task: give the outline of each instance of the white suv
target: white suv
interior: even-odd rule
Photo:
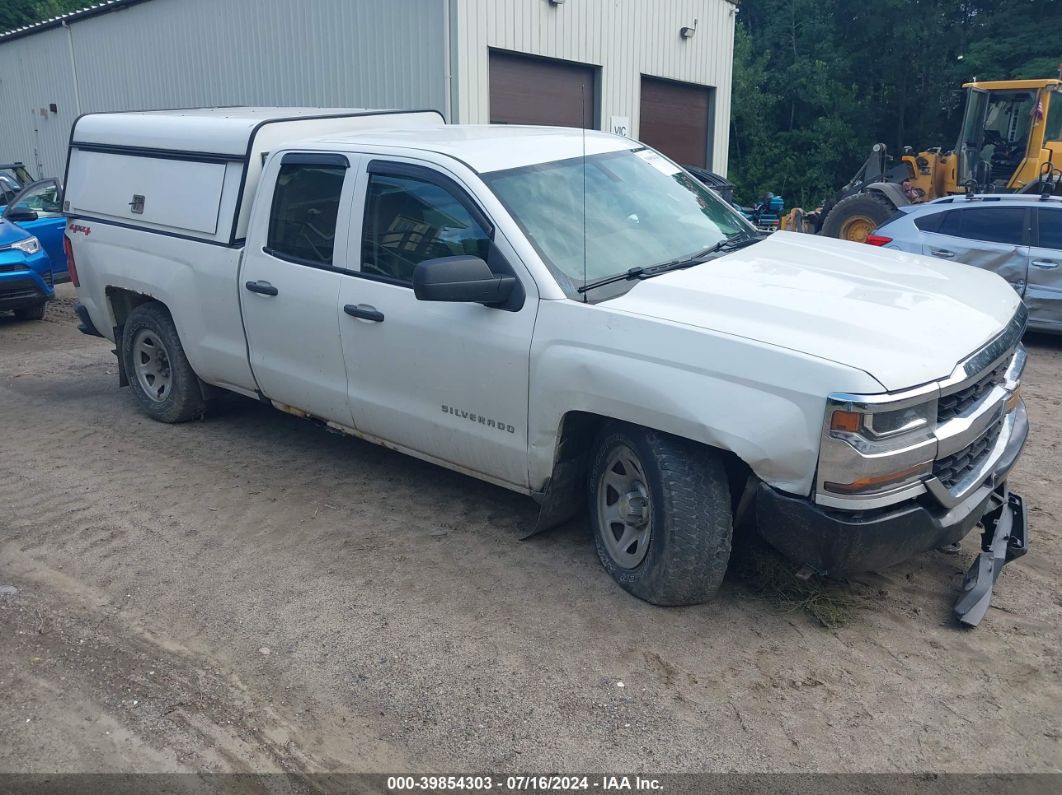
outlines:
[[[1036,330],[1062,333],[1062,197],[1012,194],[944,198],[926,204],[905,206],[870,236],[866,242],[892,249],[922,254],[989,270],[1005,279],[1023,299],[1029,310],[1029,326]]]

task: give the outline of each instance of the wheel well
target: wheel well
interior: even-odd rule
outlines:
[[[562,464],[575,464],[580,478],[585,480],[589,466],[593,443],[603,425],[609,422],[618,422],[612,418],[583,411],[573,411],[566,414],[562,421],[555,454],[554,471]],[[752,470],[744,461],[733,452],[703,444],[699,442],[693,443],[717,453],[722,457],[730,488],[732,509],[736,511]]]
[[[882,197],[892,205],[893,212],[900,207],[909,205],[911,202],[904,193],[902,187],[894,183],[882,182],[867,185],[867,193],[875,193]]]
[[[118,362],[118,369],[119,387],[125,387],[129,385],[129,379],[126,371],[124,359],[121,353],[123,328],[130,314],[139,306],[150,303],[157,303],[166,309],[165,305],[148,295],[122,288],[112,287],[107,287],[105,292],[114,318],[113,332],[115,347],[114,351]]]
[[[135,308],[143,304],[157,301],[154,297],[126,289],[114,287],[108,287],[105,292],[111,308],[115,327],[120,330],[124,325],[128,317]]]

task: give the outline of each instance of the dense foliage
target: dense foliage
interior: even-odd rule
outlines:
[[[86,0],[0,0],[0,33],[8,31],[95,4]]]
[[[975,77],[983,80],[1057,76],[1062,54],[1062,0],[742,0],[736,33],[729,175],[744,202],[771,191],[785,196],[787,205],[813,205],[847,182],[878,141],[897,154],[905,144],[921,149],[937,146],[951,149],[957,139],[963,101],[960,85]]]

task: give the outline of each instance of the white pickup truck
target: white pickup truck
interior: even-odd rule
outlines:
[[[657,152],[624,137],[556,128],[445,125],[436,113],[246,108],[87,115],[73,129],[66,178],[67,243],[83,329],[115,341],[121,375],[151,418],[176,423],[201,416],[218,389],[230,390],[337,429],[532,496],[542,505],[537,530],[553,526],[587,507],[600,560],[624,589],[655,604],[689,604],[709,599],[724,577],[734,525],[753,521],[767,540],[807,570],[830,574],[877,568],[960,539],[981,523],[985,550],[969,575],[959,619],[977,623],[1002,564],[1025,551],[1025,509],[1005,483],[1029,430],[1019,385],[1025,312],[1018,296],[997,276],[976,269],[829,239],[784,233],[763,237],[719,198]]]

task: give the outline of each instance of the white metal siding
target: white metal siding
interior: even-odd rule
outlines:
[[[23,161],[35,177],[61,174],[70,126],[78,114],[74,83],[70,75],[70,56],[66,30],[58,27],[0,47],[0,162]],[[49,103],[57,104],[58,114],[48,111]]]
[[[488,51],[492,47],[601,66],[599,121],[605,130],[614,116],[629,118],[631,137],[638,137],[640,76],[645,74],[715,87],[712,164],[717,171],[726,172],[735,7],[725,0],[569,0],[556,8],[546,0],[155,0],[149,1],[0,43],[0,160],[24,160],[35,174],[34,149],[38,149],[42,175],[62,174],[69,128],[79,112],[219,105],[314,105],[340,107],[436,108],[448,116],[452,104],[459,122],[483,123],[489,119]],[[679,29],[698,20],[696,36],[681,40]],[[58,105],[58,113],[39,113],[51,103]]]
[[[546,0],[454,0],[458,72],[454,89],[460,123],[486,123],[489,119],[488,49],[497,48],[602,66],[599,91],[600,128],[608,130],[611,116],[629,117],[632,137],[638,138],[640,77],[644,74],[715,87],[712,169],[725,174],[727,160],[735,6],[725,0],[572,0],[555,7]],[[693,25],[696,18],[697,29],[693,39],[681,39],[680,28]]]
[[[429,108],[446,112],[448,62],[445,0],[153,0],[73,22],[69,25],[82,112],[224,105]],[[24,160],[33,169],[33,119],[37,120],[44,175],[62,174],[70,125],[78,114],[66,28],[51,29],[0,44],[0,159]],[[60,111],[42,119],[37,111],[55,101]]]

